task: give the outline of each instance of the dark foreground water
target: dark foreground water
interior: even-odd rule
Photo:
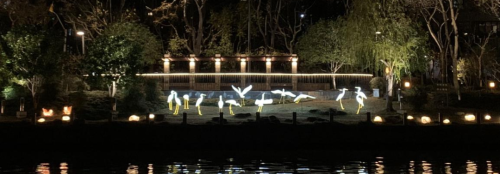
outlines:
[[[176,155],[168,155],[172,153],[141,152],[141,153],[123,151],[111,154],[107,153],[100,154],[96,153],[58,153],[44,152],[31,155],[27,152],[12,153],[6,156],[1,156],[0,173],[41,173],[46,174],[53,173],[89,173],[93,174],[108,173],[142,173],[146,174],[161,173],[226,173],[230,174],[245,173],[391,173],[500,173],[500,157],[497,152],[466,153],[457,151],[453,152],[392,152],[388,153],[368,152],[345,153],[317,152],[307,152],[303,155],[298,155],[293,152],[263,152],[250,152],[245,155],[236,154],[232,157],[218,157],[229,155],[226,153],[222,155],[218,152],[192,154],[188,152],[174,153]],[[202,159],[193,156],[208,155]],[[306,158],[297,156],[307,156]]]

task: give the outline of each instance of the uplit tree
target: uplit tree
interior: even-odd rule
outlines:
[[[343,56],[342,52],[345,45],[342,45],[344,24],[341,18],[336,21],[330,20],[322,20],[310,27],[307,31],[299,40],[297,47],[299,55],[301,59],[306,66],[317,66],[320,64],[327,63],[329,66],[328,71],[334,74],[336,73],[345,65],[353,62],[356,59],[349,59],[353,57],[347,57]],[[332,81],[334,89],[336,89],[336,85],[335,76],[332,76]]]

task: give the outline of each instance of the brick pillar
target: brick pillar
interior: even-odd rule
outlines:
[[[195,55],[194,54],[190,54],[189,62],[190,60],[189,67],[189,73],[191,73],[194,75],[190,75],[189,78],[189,87],[190,85],[189,89],[191,90],[195,90],[195,76],[194,76],[196,65],[195,59]]]
[[[215,73],[220,73],[221,65],[221,54],[216,54],[215,57]],[[216,74],[215,79],[216,90],[220,90],[221,76]]]
[[[167,74],[170,73],[170,62],[169,57],[170,59],[170,54],[165,54],[163,60],[164,61],[163,68],[163,73]],[[164,76],[163,79],[163,90],[167,90],[171,89],[169,87],[170,85],[169,80],[169,76]]]
[[[298,59],[296,54],[292,54],[292,58],[291,62],[292,60],[291,73],[293,74],[297,74],[297,63]],[[298,83],[297,76],[292,76],[292,85],[293,91],[297,91],[298,89]]]
[[[272,68],[272,59],[271,57],[267,57],[266,55],[266,72],[267,74],[272,73],[271,66]],[[271,82],[271,78],[270,76],[266,76],[266,90],[271,90],[271,85],[270,87]]]
[[[247,61],[246,63],[247,59],[247,58],[245,54],[241,54],[243,55],[240,55],[240,73],[246,73]],[[246,77],[248,76],[242,75],[240,79],[240,85],[241,87],[245,87],[246,85]]]

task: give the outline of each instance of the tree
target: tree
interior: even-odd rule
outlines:
[[[297,47],[300,58],[304,60],[304,64],[311,66],[316,66],[320,63],[326,63],[330,65],[328,71],[334,74],[341,68],[346,64],[352,63],[355,59],[348,59],[352,57],[344,57],[342,53],[343,49],[342,48],[347,45],[342,45],[343,38],[342,40],[343,33],[342,31],[344,28],[342,19],[338,19],[337,21],[329,20],[322,20],[310,27],[307,31],[299,40]],[[335,76],[333,76],[332,81],[334,89],[336,88]]]
[[[141,59],[143,52],[142,47],[135,42],[131,41],[120,35],[116,36],[112,35],[102,35],[95,40],[89,47],[88,56],[83,60],[83,65],[90,78],[98,79],[103,79],[108,86],[109,96],[111,97],[115,97],[116,91],[116,84],[124,80],[133,79],[142,67],[142,62],[145,61]]]
[[[117,22],[106,28],[103,33],[104,35],[115,36],[122,36],[126,39],[140,46],[142,50],[142,55],[140,59],[142,64],[155,64],[161,55],[161,45],[157,39],[157,37],[150,32],[147,28],[141,25],[136,23],[124,22]]]
[[[418,31],[417,26],[411,19],[406,16],[404,7],[401,1],[391,0],[385,0],[381,1],[373,0],[369,2],[354,1],[352,9],[345,19],[347,24],[345,38],[352,46],[347,48],[346,54],[357,55],[360,51],[364,56],[360,58],[368,58],[367,62],[374,61],[382,64],[378,67],[384,69],[387,82],[386,111],[393,111],[392,103],[393,95],[393,89],[395,82],[399,81],[405,72],[410,73],[410,63],[419,59],[424,59],[421,50],[425,45],[426,38]],[[365,40],[372,40],[370,45],[364,44],[360,47],[356,42],[371,42]]]

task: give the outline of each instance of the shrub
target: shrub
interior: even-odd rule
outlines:
[[[427,92],[425,92],[430,90],[426,90],[426,87],[422,86],[415,86],[411,88],[406,90],[404,94],[407,102],[411,105],[412,105],[414,110],[417,111],[421,111],[423,107],[428,101],[427,96]]]

